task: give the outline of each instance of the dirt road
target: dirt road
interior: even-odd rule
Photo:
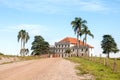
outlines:
[[[75,72],[75,68],[74,70],[75,65],[76,64],[72,63],[71,62],[61,58],[46,58],[48,59],[33,60],[21,62],[12,63],[8,64],[0,65],[0,80],[80,80],[80,77],[77,76]]]

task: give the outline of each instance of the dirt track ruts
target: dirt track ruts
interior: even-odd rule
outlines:
[[[12,63],[8,64],[0,65],[0,80],[80,80],[80,77],[76,75],[75,68],[74,70],[75,64],[70,62],[70,61],[60,58],[47,58],[45,59],[33,60],[21,62]]]

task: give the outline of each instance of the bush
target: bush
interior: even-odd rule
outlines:
[[[2,53],[0,53],[0,55],[5,55]]]

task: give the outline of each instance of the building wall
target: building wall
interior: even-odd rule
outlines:
[[[55,53],[64,53],[69,47],[70,49],[70,43],[55,43]]]
[[[92,49],[91,47],[89,50],[89,55],[90,57],[92,53],[93,56],[94,51],[93,47]]]
[[[77,52],[77,48],[78,47],[74,46],[75,45],[68,42],[63,42],[61,43],[55,43],[55,53],[61,53],[59,54],[65,53],[65,52],[69,47],[71,49],[72,53],[72,54],[76,54]],[[79,55],[87,55],[88,55],[90,51],[89,48],[87,52],[86,49],[84,46],[80,46],[79,49],[78,53],[79,51]],[[87,54],[85,54],[85,53],[86,53]]]

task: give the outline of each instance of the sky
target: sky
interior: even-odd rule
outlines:
[[[82,19],[87,21],[87,25],[91,31],[94,35],[94,40],[90,37],[88,37],[88,43],[93,46],[94,46],[94,55],[98,55],[102,53],[101,45],[102,37],[103,35],[108,34],[112,35],[112,36],[115,40],[119,49],[120,49],[120,21],[120,0],[72,0],[0,0],[0,48],[0,52],[5,53],[3,54],[17,55],[19,54],[20,44],[21,43],[17,41],[17,37],[18,33],[21,29],[25,29],[29,34],[30,35],[30,39],[26,45],[26,48],[29,48],[30,51],[32,45],[31,44],[34,40],[34,36],[39,35],[41,35],[44,39],[50,43],[50,45],[54,45],[55,42],[57,42],[66,37],[76,37],[73,30],[71,25],[71,21],[73,21],[75,17],[81,17]],[[116,53],[118,54],[112,54],[109,56],[114,57],[120,57],[120,53]]]

